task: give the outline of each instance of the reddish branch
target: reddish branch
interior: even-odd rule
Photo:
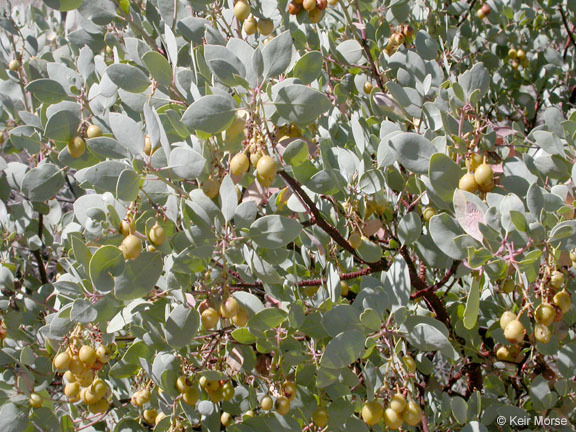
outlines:
[[[307,208],[312,220],[310,222],[317,225],[321,228],[340,246],[361,261],[364,262],[361,258],[359,258],[355,250],[336,228],[327,222],[321,214],[319,210],[312,200],[302,188],[299,182],[284,171],[280,171],[279,174],[291,189],[301,200]]]
[[[576,48],[576,40],[572,32],[569,28],[568,21],[567,21],[565,13],[561,5],[558,8],[561,15],[563,24],[568,34],[569,38],[570,41],[575,48]]]

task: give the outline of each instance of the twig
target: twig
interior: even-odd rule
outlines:
[[[576,48],[576,39],[575,39],[573,34],[570,30],[568,24],[565,13],[562,7],[562,5],[559,5],[558,8],[562,18],[563,24],[568,34],[570,40],[573,46]]]
[[[283,178],[285,182],[292,190],[296,195],[300,197],[308,209],[314,219],[312,222],[316,224],[320,227],[339,245],[361,261],[364,262],[357,254],[355,249],[350,244],[340,233],[337,229],[326,221],[315,204],[302,188],[297,180],[293,178],[284,171],[280,171],[278,174]]]

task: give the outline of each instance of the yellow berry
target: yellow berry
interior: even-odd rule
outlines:
[[[70,355],[66,352],[62,352],[55,357],[53,361],[54,369],[62,371],[68,369],[70,362]]]
[[[474,175],[470,173],[466,174],[460,178],[459,183],[459,189],[472,193],[476,192],[478,189],[478,185],[476,182]]]
[[[231,319],[233,324],[237,326],[238,327],[245,327],[248,322],[250,318],[249,312],[244,308],[240,306],[237,313]]]
[[[516,314],[510,311],[505,311],[502,315],[499,322],[501,327],[503,331],[509,323],[514,320],[516,320]]]
[[[219,318],[218,314],[216,310],[212,308],[206,308],[201,314],[201,318],[202,324],[205,329],[211,329],[215,327],[218,323]]]
[[[511,343],[518,344],[522,342],[524,338],[526,331],[522,323],[517,319],[516,319],[509,322],[506,326],[504,330],[504,335],[507,340]]]
[[[42,397],[36,393],[31,393],[29,397],[29,402],[30,406],[34,408],[38,408],[42,407],[43,403]]]
[[[126,236],[119,247],[119,248],[123,254],[125,260],[130,260],[135,259],[139,257],[142,251],[142,242],[137,236],[133,234],[128,234],[130,235]]]
[[[239,309],[239,304],[234,297],[229,297],[219,305],[219,309],[220,315],[224,318],[231,318],[237,314]]]
[[[398,412],[391,408],[387,408],[383,414],[384,423],[388,429],[396,430],[400,428],[403,424],[403,420],[402,415],[398,413]]]
[[[381,404],[376,401],[371,401],[364,404],[361,411],[361,415],[364,422],[370,426],[372,426],[380,422],[382,418],[384,410]]]
[[[67,143],[67,149],[72,158],[76,158],[74,159],[81,157],[84,153],[86,148],[84,139],[78,136],[75,137]]]
[[[96,138],[102,136],[102,131],[100,127],[96,125],[91,124],[87,129],[86,132],[86,136],[89,138]]]
[[[389,407],[398,413],[401,414],[404,410],[406,408],[407,402],[403,395],[399,393],[398,393],[394,395],[390,401]]]
[[[273,401],[271,397],[269,396],[264,396],[261,401],[260,404],[261,408],[266,411],[268,411],[272,409],[273,405]]]
[[[148,235],[149,240],[156,246],[160,246],[164,243],[166,236],[164,228],[157,222],[152,226],[152,227],[149,232]]]
[[[80,349],[78,354],[79,360],[86,364],[88,366],[92,366],[95,362],[97,360],[97,356],[96,352],[93,347],[87,345],[83,345]]]
[[[234,6],[233,13],[236,18],[240,21],[242,21],[246,19],[250,15],[251,9],[250,5],[244,0],[238,0]]]
[[[231,159],[230,164],[230,170],[233,175],[237,176],[241,176],[248,171],[250,163],[248,158],[245,153],[238,153]]]
[[[315,411],[312,416],[312,420],[314,424],[315,425],[319,428],[321,429],[327,426],[329,421],[329,416],[327,410],[321,407],[318,407]]]
[[[281,396],[276,399],[274,406],[277,413],[283,416],[287,414],[290,410],[290,400],[283,396]]]

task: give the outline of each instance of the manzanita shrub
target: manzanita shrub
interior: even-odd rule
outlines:
[[[0,276],[0,431],[46,431],[352,431],[385,430],[464,431],[512,430],[519,421],[535,430],[546,424],[568,431],[576,421],[576,311],[572,303],[576,261],[575,185],[576,181],[575,1],[465,1],[271,0],[45,0],[34,5],[3,5],[0,39],[0,224],[2,237]]]

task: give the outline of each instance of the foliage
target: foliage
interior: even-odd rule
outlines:
[[[0,431],[143,430],[267,431],[403,429],[408,430],[512,430],[496,424],[496,417],[540,415],[561,420],[565,431],[576,422],[576,311],[572,303],[576,262],[576,223],[574,219],[576,111],[574,1],[443,2],[343,0],[262,1],[151,0],[45,0],[41,7],[7,6],[0,20],[0,122],[2,126],[0,168],[0,225],[2,232],[0,279]]]

